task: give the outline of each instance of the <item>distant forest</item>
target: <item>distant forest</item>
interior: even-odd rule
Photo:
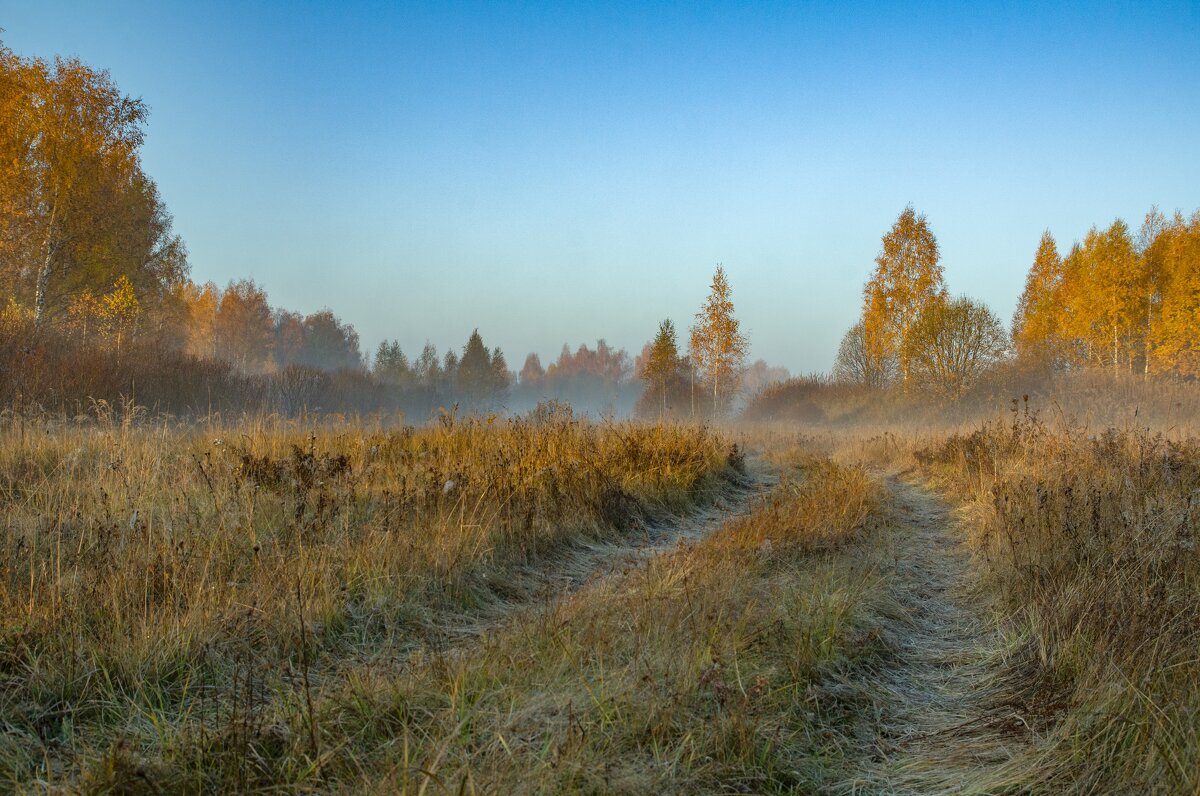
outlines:
[[[234,280],[224,287],[191,281],[186,247],[140,158],[147,117],[146,104],[123,94],[107,74],[75,59],[23,57],[0,45],[0,225],[0,279],[6,298],[0,308],[0,401],[10,407],[81,412],[92,402],[132,402],[165,412],[250,411],[405,411],[420,419],[442,408],[464,411],[523,411],[546,399],[567,402],[580,411],[628,415],[639,405],[647,413],[708,414],[718,405],[729,410],[744,390],[753,391],[789,375],[760,361],[745,368],[744,347],[701,368],[699,355],[651,362],[651,343],[636,357],[603,341],[564,350],[546,366],[532,353],[515,373],[501,349],[488,347],[476,329],[461,348],[440,352],[430,343],[410,356],[394,341],[384,341],[371,357],[362,350],[357,331],[328,308],[306,315],[271,305],[266,290],[251,279]],[[684,402],[677,384],[682,367],[688,369],[689,394]],[[725,382],[710,390],[713,373]],[[645,380],[647,363],[655,375]]]

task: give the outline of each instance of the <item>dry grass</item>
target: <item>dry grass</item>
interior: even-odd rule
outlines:
[[[383,792],[606,793],[787,792],[814,788],[836,772],[842,758],[836,727],[848,708],[822,688],[826,678],[872,652],[871,638],[857,621],[860,605],[874,584],[872,572],[854,569],[835,550],[852,542],[878,519],[878,489],[862,472],[814,462],[797,482],[785,481],[752,514],[737,518],[700,543],[656,558],[519,618],[470,648],[426,649],[403,669],[362,672],[324,693],[317,706],[318,724],[334,737],[355,739],[323,760],[324,783]],[[298,736],[287,760],[304,748]]]
[[[1200,433],[1196,421],[1200,392],[1194,385],[1128,379],[1114,386],[1110,377],[1078,373],[1039,385],[1040,395],[954,408],[940,416],[883,406],[872,411],[872,423],[849,425],[817,420],[772,431],[804,438],[807,448],[881,472],[922,473],[963,503],[962,521],[951,528],[972,550],[984,625],[990,626],[993,601],[1001,629],[984,682],[1004,683],[1003,718],[1020,717],[1022,733],[1032,727],[1034,743],[987,772],[960,773],[963,760],[951,757],[924,772],[921,787],[933,792],[952,781],[982,789],[1051,792],[1200,792],[1200,554],[1196,550],[1200,521]],[[998,717],[983,709],[967,727],[998,727]],[[912,688],[919,672],[896,672],[898,687]],[[880,777],[901,777],[903,772],[885,771]]]
[[[1029,786],[1081,792],[1196,792],[1200,786],[1200,555],[1195,548],[1200,528],[1200,444],[1194,439],[1171,440],[1144,430],[1093,432],[1067,428],[1051,429],[1032,415],[1021,414],[1009,423],[988,424],[969,435],[956,435],[919,456],[928,469],[973,505],[973,543],[990,582],[1005,599],[1014,615],[1014,628],[1024,644],[1022,665],[1035,673],[1026,706],[1047,724],[1042,756],[1027,771]]]
[[[446,419],[427,428],[388,430],[351,422],[313,426],[271,418],[206,429],[148,423],[127,411],[98,423],[8,426],[0,448],[0,499],[6,531],[0,556],[0,782],[15,789],[125,792],[340,791],[377,792],[837,792],[899,783],[932,793],[966,785],[983,791],[1192,792],[1200,788],[1200,553],[1200,446],[1177,424],[1166,436],[1135,428],[1097,433],[1059,413],[1054,429],[1020,406],[1003,420],[975,426],[762,427],[721,431],[673,425],[594,425],[552,410],[521,421]],[[784,474],[769,495],[707,536],[694,532],[694,508],[745,489],[745,469]],[[922,471],[965,504],[961,524],[917,487],[891,483],[900,514],[872,469]],[[657,541],[672,534],[699,539],[663,553]],[[953,550],[960,532],[974,554],[974,570]],[[974,574],[993,602],[968,589]],[[765,452],[747,466],[746,447]]]
[[[321,714],[334,692],[438,640],[448,626],[527,599],[547,582],[531,575],[594,540],[621,539],[653,520],[712,499],[725,489],[737,460],[721,438],[698,426],[590,425],[558,411],[523,420],[445,420],[428,428],[388,431],[352,424],[309,428],[270,419],[196,431],[154,423],[10,427],[0,442],[0,503],[4,526],[0,566],[0,780],[7,787],[61,786],[225,789],[323,781],[327,757],[339,748],[361,749],[355,738],[332,735]],[[122,768],[122,761],[144,759],[165,767],[165,783],[156,785],[152,768]]]

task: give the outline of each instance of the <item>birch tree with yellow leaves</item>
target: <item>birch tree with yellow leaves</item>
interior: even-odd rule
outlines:
[[[1090,229],[1081,247],[1068,258],[1063,292],[1064,328],[1069,338],[1074,338],[1086,361],[1099,367],[1108,368],[1118,377],[1123,370],[1132,371],[1134,358],[1140,353],[1142,310],[1142,277],[1127,224],[1117,219],[1104,231]]]
[[[186,254],[152,180],[142,171],[139,154],[147,112],[144,102],[123,94],[106,71],[95,69],[74,58],[20,58],[0,42],[0,211],[0,287],[23,303],[31,304],[36,325],[68,312],[75,298],[87,291],[98,294],[123,275],[142,296],[158,298],[187,277]]]
[[[1186,221],[1178,214],[1170,227],[1162,233],[1161,252],[1165,284],[1160,310],[1151,327],[1153,365],[1156,372],[1168,372],[1191,378],[1200,377],[1200,211]]]
[[[1135,237],[1119,218],[1104,230],[1093,228],[1060,259],[1050,233],[1044,233],[1013,321],[1013,337],[1019,361],[1063,368],[1095,367],[1109,370],[1115,377],[1137,373],[1147,379],[1154,373],[1192,377],[1200,375],[1200,213],[1187,220],[1178,212],[1171,220],[1152,207]]]
[[[710,295],[696,315],[689,338],[689,349],[694,372],[700,374],[712,400],[712,412],[719,415],[728,409],[740,387],[740,381],[749,344],[740,329],[740,323],[734,314],[730,285],[722,266],[718,265],[712,279]]]
[[[895,356],[902,381],[907,388],[911,373],[911,347],[908,343],[913,325],[927,306],[946,297],[938,244],[923,214],[919,215],[908,205],[883,239],[880,253],[876,258],[876,270],[864,289],[863,334],[871,360],[881,362]]]

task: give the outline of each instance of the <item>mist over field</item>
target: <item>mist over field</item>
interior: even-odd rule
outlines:
[[[1195,793],[1200,791],[1200,163],[1200,11],[1193,5],[1050,7],[592,4],[217,5],[52,3],[4,11],[0,38],[0,790],[24,793],[805,793]]]

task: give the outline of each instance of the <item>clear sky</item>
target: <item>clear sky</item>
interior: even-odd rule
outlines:
[[[1200,3],[1050,4],[719,3],[519,4],[53,2],[0,0],[3,40],[21,55],[69,54],[109,70],[120,86],[152,108],[143,160],[175,216],[198,281],[254,277],[277,304],[305,312],[328,306],[359,329],[365,349],[394,336],[412,354],[426,341],[460,347],[474,326],[517,367],[530,349],[552,358],[561,346],[602,338],[636,353],[665,316],[684,328],[703,299],[715,264],[725,264],[754,355],[799,372],[829,368],[842,332],[854,321],[881,236],[908,202],[927,215],[940,242],[950,291],[975,295],[1008,320],[1043,228],[1066,244],[1118,216],[1136,226],[1151,204],[1188,213],[1200,207]]]

